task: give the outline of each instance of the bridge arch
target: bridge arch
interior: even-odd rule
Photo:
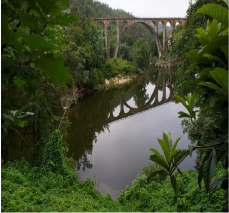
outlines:
[[[122,39],[124,35],[127,30],[128,29],[135,24],[139,23],[145,26],[154,37],[156,42],[158,54],[158,55],[160,58],[162,54],[161,45],[161,44],[158,37],[157,30],[155,30],[155,26],[157,26],[157,23],[156,22],[152,22],[154,25],[154,27],[151,25],[151,21],[146,22],[141,20],[137,20],[139,21],[132,21],[128,23],[128,21],[126,25],[120,34],[119,42],[118,40],[117,40],[114,56],[114,58],[116,58],[118,53],[119,48],[119,44],[120,44]]]

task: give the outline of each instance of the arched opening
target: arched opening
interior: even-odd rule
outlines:
[[[159,43],[158,38],[156,34],[155,28],[155,24],[152,22],[148,24],[144,22],[136,22],[126,27],[125,26],[120,42],[120,48],[118,54],[118,56],[125,58],[125,59],[133,61],[135,57],[137,54],[135,50],[137,49],[141,49],[141,52],[143,52],[150,57],[149,62],[151,62],[152,58],[156,56],[161,56],[160,44]],[[142,45],[142,49],[137,47],[140,46]]]
[[[163,43],[163,24],[160,20],[158,23],[158,37],[161,44]]]
[[[120,33],[121,32],[122,33],[125,29],[127,25],[127,21],[125,20],[123,21],[119,24]]]
[[[119,56],[123,57],[123,58],[133,62],[139,67],[143,67],[149,64],[150,47],[150,43],[152,39],[152,35],[149,31],[144,25],[146,24],[144,23],[136,22],[138,23],[134,23],[126,28],[122,37],[120,46],[119,55]]]
[[[156,24],[155,22],[154,24],[153,20],[151,23],[150,21],[150,26],[154,29],[155,33],[157,33]]]
[[[171,39],[172,33],[171,35],[172,31],[172,26],[170,22],[167,22],[166,25],[166,45],[170,51],[171,47]]]
[[[175,28],[179,25],[181,25],[179,21],[178,20],[175,24]]]

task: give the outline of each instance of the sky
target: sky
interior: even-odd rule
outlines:
[[[186,11],[188,7],[189,3],[190,0],[96,0],[107,4],[112,8],[115,9],[122,9],[128,12],[137,17],[143,17],[141,18],[148,17],[185,17],[186,15]]]

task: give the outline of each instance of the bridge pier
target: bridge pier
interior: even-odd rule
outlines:
[[[163,51],[167,50],[166,49],[166,22],[163,22]]]
[[[120,42],[120,26],[118,21],[116,21],[116,27],[117,33],[117,37],[114,53],[113,58],[117,58],[119,48]]]
[[[104,23],[105,29],[105,45],[107,58],[110,58],[110,51],[109,40],[108,35],[109,37],[109,28],[108,30],[109,26],[109,21],[105,21]]]

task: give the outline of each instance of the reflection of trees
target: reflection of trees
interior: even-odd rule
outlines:
[[[149,94],[148,96],[146,86],[149,82],[149,75],[147,71],[143,77],[138,80],[138,85],[137,83],[134,89],[133,94],[134,94],[133,97],[135,103],[138,108],[144,106],[144,105],[149,98]]]
[[[105,129],[109,130],[109,124],[107,123],[107,119],[110,112],[110,106],[114,110],[118,106],[120,101],[120,97],[126,97],[126,101],[130,98],[132,87],[130,85],[120,89],[115,89],[104,91],[99,91],[90,96],[86,97],[78,103],[76,107],[72,108],[69,112],[69,117],[72,124],[69,130],[67,140],[69,148],[69,155],[73,157],[78,160],[77,165],[78,168],[88,168],[92,166],[86,156],[91,153],[93,148],[93,142],[96,143],[96,135],[100,133],[105,131]]]
[[[89,169],[93,167],[93,166],[88,159],[87,156],[86,151],[79,160],[78,158],[76,162],[77,170],[83,169],[81,170],[85,171],[86,168],[90,168]]]
[[[109,127],[108,118],[111,110],[113,111],[119,105],[121,100],[126,102],[133,97],[135,102],[137,106],[142,108],[149,98],[146,92],[146,86],[153,78],[157,80],[157,74],[151,74],[147,74],[144,76],[140,77],[137,81],[130,85],[127,85],[121,88],[117,89],[112,89],[104,91],[99,91],[91,95],[86,97],[78,103],[76,107],[72,108],[69,113],[69,118],[72,123],[69,131],[67,140],[69,147],[69,155],[77,160],[77,168],[85,170],[85,168],[90,168],[93,166],[88,159],[88,154],[92,154],[93,143],[96,143],[98,133],[105,132],[106,128],[109,132]]]
[[[145,105],[146,101],[149,99],[149,95],[145,92],[147,92],[147,90],[145,86],[142,87],[141,85],[138,89],[137,87],[137,90],[134,96],[133,97],[134,100],[137,107],[139,108]]]

